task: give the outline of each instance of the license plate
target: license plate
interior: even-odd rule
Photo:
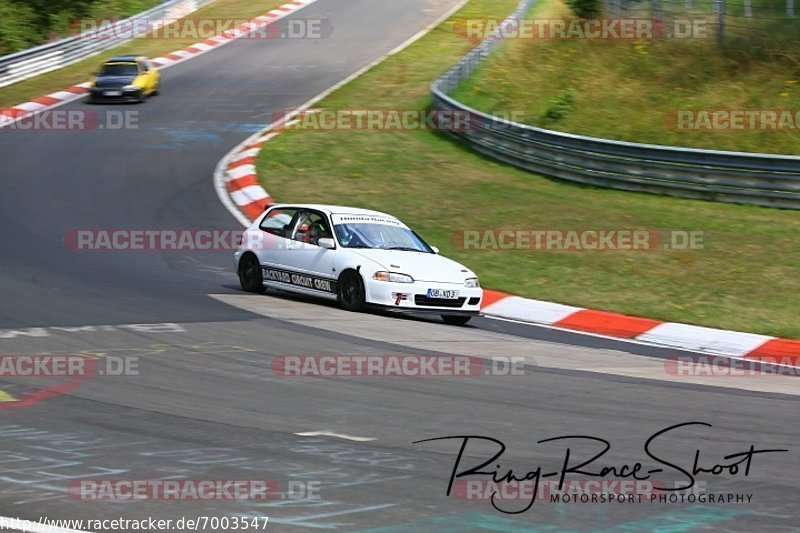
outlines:
[[[427,298],[446,299],[457,299],[459,296],[459,291],[457,290],[427,289]]]
[[[123,92],[119,91],[104,91],[103,95],[104,94],[106,96],[121,96]]]

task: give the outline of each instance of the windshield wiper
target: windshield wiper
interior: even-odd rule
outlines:
[[[411,247],[403,246],[396,246],[392,247],[388,247],[384,249],[391,250],[411,251],[418,252],[424,252],[424,250],[419,250],[421,249]]]

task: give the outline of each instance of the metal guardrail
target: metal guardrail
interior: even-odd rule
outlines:
[[[47,72],[55,70],[100,53],[104,50],[119,45],[146,34],[168,21],[178,19],[216,0],[170,0],[158,6],[129,18],[102,25],[95,31],[90,31],[71,37],[0,57],[0,88]]]
[[[506,120],[478,111],[459,102],[448,94],[473,73],[503,41],[488,37],[431,85],[434,110],[469,114],[469,123],[480,125],[448,133],[461,140],[479,153],[530,171],[557,178],[602,187],[683,197],[793,209],[800,209],[800,156],[779,155],[694,149],[608,140],[548,130]],[[523,17],[537,0],[523,0],[506,22]]]

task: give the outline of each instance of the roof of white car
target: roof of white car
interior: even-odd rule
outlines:
[[[305,209],[312,209],[322,211],[328,214],[370,215],[375,216],[380,216],[388,218],[397,219],[393,216],[382,212],[367,209],[343,206],[322,204],[281,204],[275,207],[291,207]]]

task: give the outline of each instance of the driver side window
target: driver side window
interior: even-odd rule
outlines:
[[[303,211],[298,217],[295,223],[293,233],[291,237],[294,240],[317,246],[320,238],[332,238],[329,224],[326,217],[321,213],[310,211]]]

